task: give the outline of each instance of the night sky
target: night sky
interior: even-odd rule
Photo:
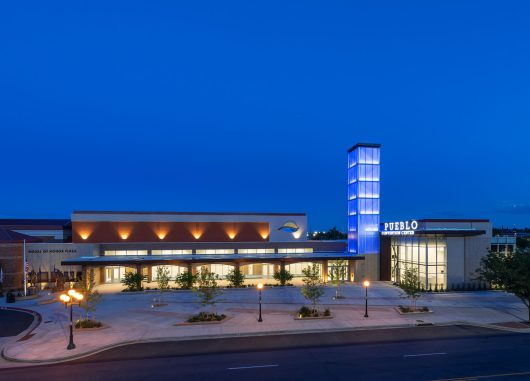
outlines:
[[[530,2],[526,1],[252,1],[122,1],[4,1],[0,6],[0,151],[2,162],[0,182],[0,218],[67,218],[73,210],[308,212],[310,230],[346,226],[346,149],[358,142],[382,143],[382,221],[412,218],[491,218],[495,226],[530,226]]]

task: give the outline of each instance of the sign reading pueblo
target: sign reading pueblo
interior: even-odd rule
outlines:
[[[382,223],[381,235],[413,235],[418,228],[418,222],[415,220],[408,221],[388,222]]]

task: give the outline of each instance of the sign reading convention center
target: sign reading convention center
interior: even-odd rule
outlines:
[[[415,220],[408,220],[406,221],[390,222],[386,222],[381,224],[381,235],[413,235],[418,228],[418,222]]]

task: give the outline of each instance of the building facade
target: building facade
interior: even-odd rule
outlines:
[[[399,283],[406,268],[417,270],[421,285],[426,289],[452,289],[477,283],[476,272],[480,265],[481,259],[489,253],[492,227],[489,220],[481,219],[425,219],[421,220],[396,221],[381,224],[381,279]]]
[[[322,277],[327,280],[327,268],[338,260],[346,258],[346,243],[342,241],[307,241],[307,216],[302,213],[214,213],[184,212],[104,212],[81,211],[72,213],[72,236],[77,252],[83,251],[85,255],[61,260],[61,266],[80,266],[83,272],[94,271],[96,283],[119,283],[125,272],[134,271],[144,274],[151,282],[155,277],[158,266],[168,266],[172,277],[184,272],[196,272],[204,265],[222,277],[234,269],[239,269],[249,281],[253,279],[271,280],[275,271],[284,268],[299,277],[303,268],[312,263],[321,264]],[[349,262],[349,278],[353,277],[354,266],[353,259]]]

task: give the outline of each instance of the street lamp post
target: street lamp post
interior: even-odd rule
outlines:
[[[259,315],[258,322],[263,322],[262,315],[262,294],[263,284],[261,283],[260,282],[257,286],[257,287],[259,291]]]
[[[74,289],[70,289],[66,294],[60,294],[60,300],[64,303],[66,308],[70,307],[70,334],[69,343],[67,347],[67,350],[75,349],[75,345],[73,339],[73,304],[79,304],[83,298],[83,294],[79,293]]]
[[[363,284],[365,288],[365,313],[364,317],[366,318],[370,317],[368,315],[368,287],[370,286],[370,282],[367,280],[366,279],[363,283]]]

